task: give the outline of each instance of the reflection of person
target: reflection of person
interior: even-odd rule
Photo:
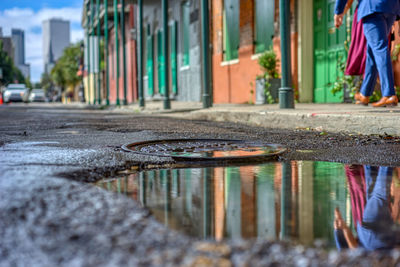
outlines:
[[[390,52],[388,48],[388,35],[395,20],[396,16],[400,14],[400,4],[398,0],[376,0],[372,1],[366,0],[360,0],[358,7],[358,15],[357,20],[362,21],[364,32],[367,42],[367,56],[364,80],[358,98],[359,103],[368,105],[369,99],[373,92],[377,77],[379,72],[381,84],[382,98],[377,102],[372,104],[375,107],[397,105],[398,101],[394,88],[394,83],[393,70],[390,56]],[[336,0],[334,21],[336,27],[340,27],[343,22],[344,10],[347,0]]]
[[[366,201],[363,212],[361,221],[357,221],[355,226],[358,237],[358,240],[354,237],[351,230],[346,224],[338,208],[336,208],[335,213],[334,225],[336,242],[338,249],[347,248],[352,248],[361,247],[367,250],[388,249],[393,248],[399,240],[397,240],[398,233],[394,228],[394,223],[391,214],[389,199],[390,193],[390,187],[392,179],[392,173],[393,169],[390,167],[379,167],[365,166],[364,168],[366,189],[365,192]],[[351,211],[354,211],[353,206]]]

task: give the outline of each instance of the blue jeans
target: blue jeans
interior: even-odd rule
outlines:
[[[378,13],[374,13],[362,19],[364,32],[367,42],[367,55],[364,79],[360,92],[365,96],[371,96],[375,86],[378,74],[379,73],[382,95],[387,97],[395,95],[393,69],[388,45],[389,43],[388,36],[395,19],[395,15],[391,14]]]

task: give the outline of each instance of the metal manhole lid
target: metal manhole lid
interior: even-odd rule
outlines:
[[[122,149],[129,152],[152,156],[171,157],[176,160],[239,160],[260,158],[265,159],[269,159],[274,158],[278,155],[286,151],[286,148],[278,144],[269,144],[264,142],[256,141],[233,140],[217,139],[168,139],[166,140],[159,140],[147,141],[123,145]]]

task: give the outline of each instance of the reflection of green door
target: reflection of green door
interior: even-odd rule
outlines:
[[[164,77],[165,73],[164,58],[164,54],[162,42],[162,31],[160,30],[158,30],[157,35],[157,60],[158,80],[158,88],[159,94],[164,95],[165,93],[165,81]]]
[[[178,22],[174,21],[169,25],[170,31],[170,58],[171,70],[172,92],[177,95],[177,23]]]
[[[346,28],[344,24],[338,31],[334,26],[333,15],[334,14],[335,0],[314,0],[314,58],[315,62],[314,79],[314,102],[321,103],[343,102],[343,93],[341,92],[334,95],[330,92],[338,76],[342,75],[337,69],[337,62],[345,60],[346,56],[346,52],[344,44],[346,40]]]
[[[339,163],[315,162],[314,165],[314,174],[313,191],[314,199],[313,203],[314,207],[314,213],[313,218],[315,218],[314,225],[314,238],[327,238],[333,246],[334,239],[333,235],[334,231],[333,227],[334,215],[334,210],[337,206],[343,215],[348,214],[346,207],[347,198],[348,194],[348,190],[345,185],[346,175],[343,165]],[[351,220],[351,218],[346,218],[347,220]]]
[[[275,202],[275,198],[274,177],[276,168],[274,163],[270,163],[272,164],[267,164],[259,168],[256,179],[256,190],[257,212],[257,237],[261,238],[274,239],[276,236],[276,219]]]
[[[150,24],[148,24],[147,27],[147,37],[146,41],[147,57],[147,65],[146,63],[148,82],[148,95],[152,96],[153,94],[154,96],[154,72],[153,55],[153,51],[154,47],[153,42],[153,36],[151,33]]]

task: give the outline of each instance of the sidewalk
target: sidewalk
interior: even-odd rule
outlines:
[[[131,112],[133,111],[148,114],[181,118],[195,120],[225,121],[241,123],[257,126],[288,129],[311,129],[319,131],[336,132],[344,132],[369,135],[370,134],[383,134],[396,135],[400,136],[400,107],[388,108],[374,108],[371,106],[366,107],[353,104],[296,104],[294,109],[280,109],[277,104],[272,105],[222,104],[218,104],[208,109],[202,109],[202,103],[198,102],[171,102],[171,110],[163,110],[163,101],[146,102],[146,107],[142,109],[136,104],[118,108],[109,108],[117,112]]]

